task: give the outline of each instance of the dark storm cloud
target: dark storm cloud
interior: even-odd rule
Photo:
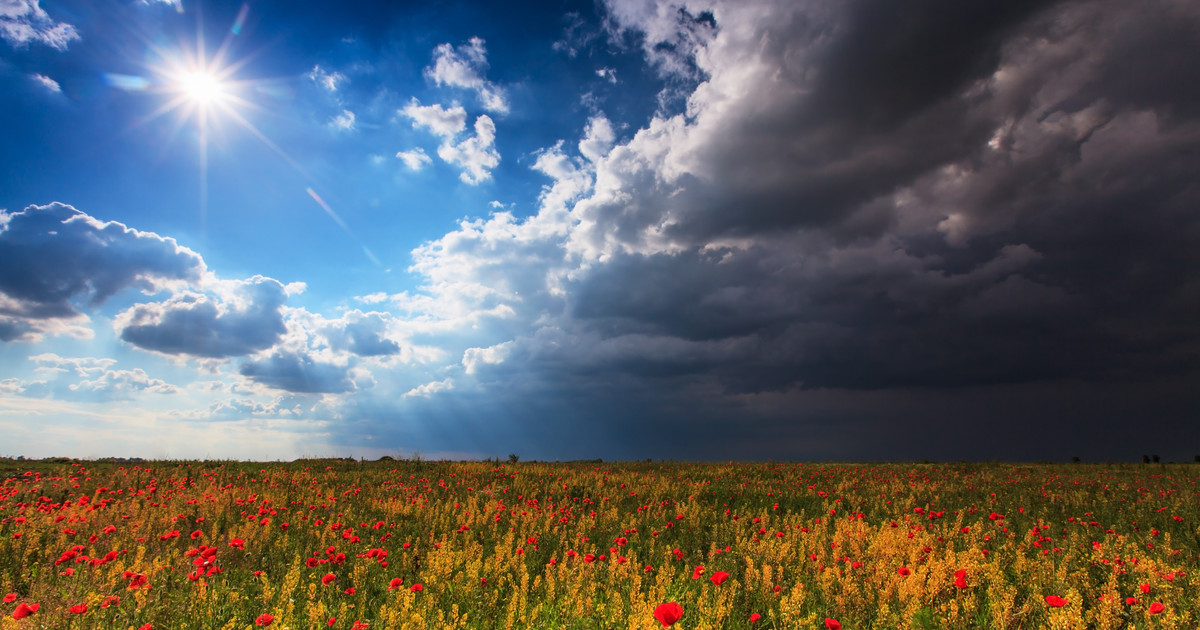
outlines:
[[[692,95],[688,117],[658,122],[615,149],[599,168],[596,194],[577,205],[579,249],[606,257],[569,284],[574,345],[527,340],[531,355],[553,364],[602,366],[645,374],[706,376],[730,393],[816,388],[959,387],[1065,379],[1156,379],[1200,368],[1200,214],[1199,120],[1195,83],[1185,80],[1186,59],[1200,58],[1200,12],[1183,2],[1144,3],[856,3],[813,9],[801,3],[780,3],[754,23],[753,38],[718,40],[701,59],[711,79]],[[739,7],[712,9],[725,37],[740,23]]]
[[[284,351],[280,351],[262,359],[248,361],[242,364],[239,370],[240,374],[269,387],[296,393],[341,393],[355,390],[355,385],[349,375],[347,367],[318,361],[306,354]]]
[[[221,300],[213,296],[188,292],[179,294],[164,302],[136,305],[117,318],[121,339],[143,349],[168,354],[182,354],[210,358],[221,358],[251,354],[275,345],[286,330],[282,310],[287,298],[285,287],[276,280],[259,276],[238,284],[229,298]]]
[[[173,239],[131,229],[120,223],[100,221],[65,204],[54,203],[44,206],[30,206],[19,212],[0,214],[0,296],[0,317],[4,318],[2,340],[18,340],[46,326],[37,320],[72,319],[81,317],[72,304],[73,299],[84,296],[91,306],[99,305],[121,290],[129,288],[153,290],[170,280],[194,280],[204,272],[204,263],[197,254],[177,244]]]

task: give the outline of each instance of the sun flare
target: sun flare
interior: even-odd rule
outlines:
[[[203,72],[186,72],[181,74],[176,78],[177,88],[190,101],[197,104],[209,104],[221,100],[227,96],[226,86],[215,76],[211,73]]]

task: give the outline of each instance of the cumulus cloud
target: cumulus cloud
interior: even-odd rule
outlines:
[[[129,228],[120,223],[100,221],[65,204],[53,203],[45,206],[30,206],[16,213],[0,212],[0,265],[6,272],[0,275],[0,338],[9,341],[33,341],[45,334],[80,334],[79,324],[88,320],[73,304],[74,299],[83,297],[90,306],[97,306],[124,289],[133,288],[152,293],[198,279],[205,273],[204,263],[198,255],[170,238]]]
[[[407,106],[399,112],[403,115],[413,120],[413,127],[423,127],[445,140],[449,141],[465,129],[467,116],[465,108],[455,105],[447,109],[438,104],[428,105],[421,105],[417,99],[413,98]]]
[[[330,321],[318,330],[329,340],[329,345],[333,350],[344,351],[363,357],[392,355],[400,353],[401,347],[395,339],[389,338],[389,328],[393,323],[394,319],[390,314],[378,312],[365,313],[356,310],[345,313],[340,319]]]
[[[477,37],[473,37],[464,45],[455,47],[448,43],[441,44],[435,48],[433,64],[425,70],[427,76],[434,80],[437,85],[463,88],[475,91],[484,109],[499,114],[507,113],[509,108],[503,90],[485,79],[484,75],[488,66],[486,56],[485,41]]]
[[[474,124],[474,135],[459,140],[458,136],[466,127],[466,110],[457,104],[448,109],[436,104],[423,106],[414,98],[400,113],[411,119],[414,127],[423,127],[443,139],[437,152],[441,160],[463,168],[460,178],[465,184],[476,185],[491,178],[491,170],[499,164],[500,156],[494,146],[496,127],[488,115],[479,115]],[[408,154],[397,153],[411,166]],[[419,165],[423,152],[412,158]]]
[[[342,393],[354,390],[355,386],[348,367],[344,365],[320,361],[307,354],[285,351],[280,351],[259,359],[248,360],[240,366],[239,373],[253,381],[274,389],[298,393]]]
[[[31,42],[40,43],[59,50],[66,50],[70,42],[77,40],[81,37],[75,27],[64,22],[57,22],[46,13],[40,6],[39,0],[3,0],[0,4],[0,36],[16,48],[26,46]]]
[[[450,377],[439,381],[435,381],[423,384],[410,390],[403,395],[404,398],[419,397],[424,398],[428,398],[439,392],[454,390],[454,381]]]
[[[417,171],[421,169],[433,161],[422,148],[418,147],[408,151],[401,151],[396,153],[396,157],[400,159],[410,170]]]
[[[114,320],[114,326],[122,340],[143,349],[169,355],[186,355],[208,358],[223,358],[248,355],[271,347],[279,341],[286,330],[282,309],[288,297],[284,285],[273,279],[257,276],[242,282],[228,281],[214,285],[217,292],[210,294],[184,290],[162,302],[138,304],[119,314]]]
[[[460,166],[463,170],[459,177],[463,182],[472,185],[476,185],[491,178],[491,170],[499,164],[500,156],[494,145],[496,128],[494,122],[486,115],[480,115],[474,123],[474,135],[456,143],[444,142],[438,149],[438,156],[448,163]]]

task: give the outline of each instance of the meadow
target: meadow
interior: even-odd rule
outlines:
[[[0,630],[41,628],[200,629],[567,628],[574,629],[921,628],[1196,628],[1200,620],[1200,464],[1073,464],[569,463],[304,460],[289,463],[21,461],[0,460]]]

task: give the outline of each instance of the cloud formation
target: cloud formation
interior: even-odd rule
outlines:
[[[285,351],[273,353],[266,357],[247,361],[240,366],[239,373],[253,381],[272,388],[297,393],[342,393],[354,390],[355,385],[346,366],[320,361],[307,354]]]
[[[65,204],[54,203],[44,206],[31,206],[15,213],[0,211],[0,265],[5,271],[0,277],[0,339],[7,341],[33,341],[45,334],[61,334],[87,318],[71,302],[83,297],[90,306],[100,305],[120,291],[132,288],[152,293],[186,282],[197,281],[205,272],[204,262],[196,253],[177,244],[174,239],[132,229],[120,223],[100,221]]]
[[[439,44],[433,51],[433,65],[425,69],[425,74],[438,85],[469,89],[475,92],[484,110],[500,114],[508,113],[509,107],[503,90],[484,78],[488,66],[487,61],[485,43],[481,38],[473,37],[464,45],[455,47],[448,43]]]
[[[499,211],[417,249],[413,269],[427,278],[423,307],[491,314],[488,324],[463,337],[456,397],[472,392],[524,406],[531,397],[545,416],[582,418],[581,403],[599,408],[594,422],[610,422],[617,406],[666,435],[671,421],[654,418],[657,408],[699,423],[743,413],[787,424],[803,415],[791,407],[833,392],[973,392],[983,400],[1022,387],[1032,406],[1049,383],[1165,382],[1200,368],[1200,336],[1192,322],[1200,304],[1194,277],[1200,266],[1200,221],[1195,214],[1200,164],[1180,157],[1200,146],[1200,101],[1193,86],[1166,80],[1160,68],[1176,68],[1197,50],[1198,12],[1167,0],[1132,9],[1120,3],[1008,3],[994,15],[980,8],[933,1],[901,8],[875,2],[829,5],[763,1],[698,5],[685,14],[674,3],[608,3],[612,32],[640,40],[648,61],[665,76],[693,82],[683,113],[661,113],[620,139],[605,118],[593,121],[574,151],[563,142],[539,154],[535,168],[549,177],[537,215],[521,220]],[[862,422],[873,412],[840,399],[826,411]]]
[[[113,321],[121,339],[142,349],[169,355],[187,355],[206,358],[224,358],[248,355],[274,346],[286,331],[282,309],[287,299],[286,287],[274,279],[258,276],[242,282],[226,282],[215,285],[219,293],[208,294],[183,290],[162,302],[138,304],[119,314]]]
[[[415,98],[399,113],[411,119],[415,128],[422,127],[441,137],[442,141],[437,151],[439,156],[444,162],[461,167],[460,180],[470,185],[476,185],[491,178],[491,171],[500,163],[500,155],[494,146],[496,127],[489,115],[479,115],[474,124],[474,134],[460,140],[458,136],[466,127],[466,110],[457,104],[448,109],[436,104],[423,106]],[[426,157],[423,152],[416,154],[402,152],[397,154],[413,169],[412,163],[420,166],[422,157]]]
[[[16,48],[26,46],[31,42],[43,44],[58,50],[66,50],[70,43],[79,39],[80,35],[75,27],[69,23],[55,21],[40,6],[39,0],[4,0],[0,5],[0,36]]]

